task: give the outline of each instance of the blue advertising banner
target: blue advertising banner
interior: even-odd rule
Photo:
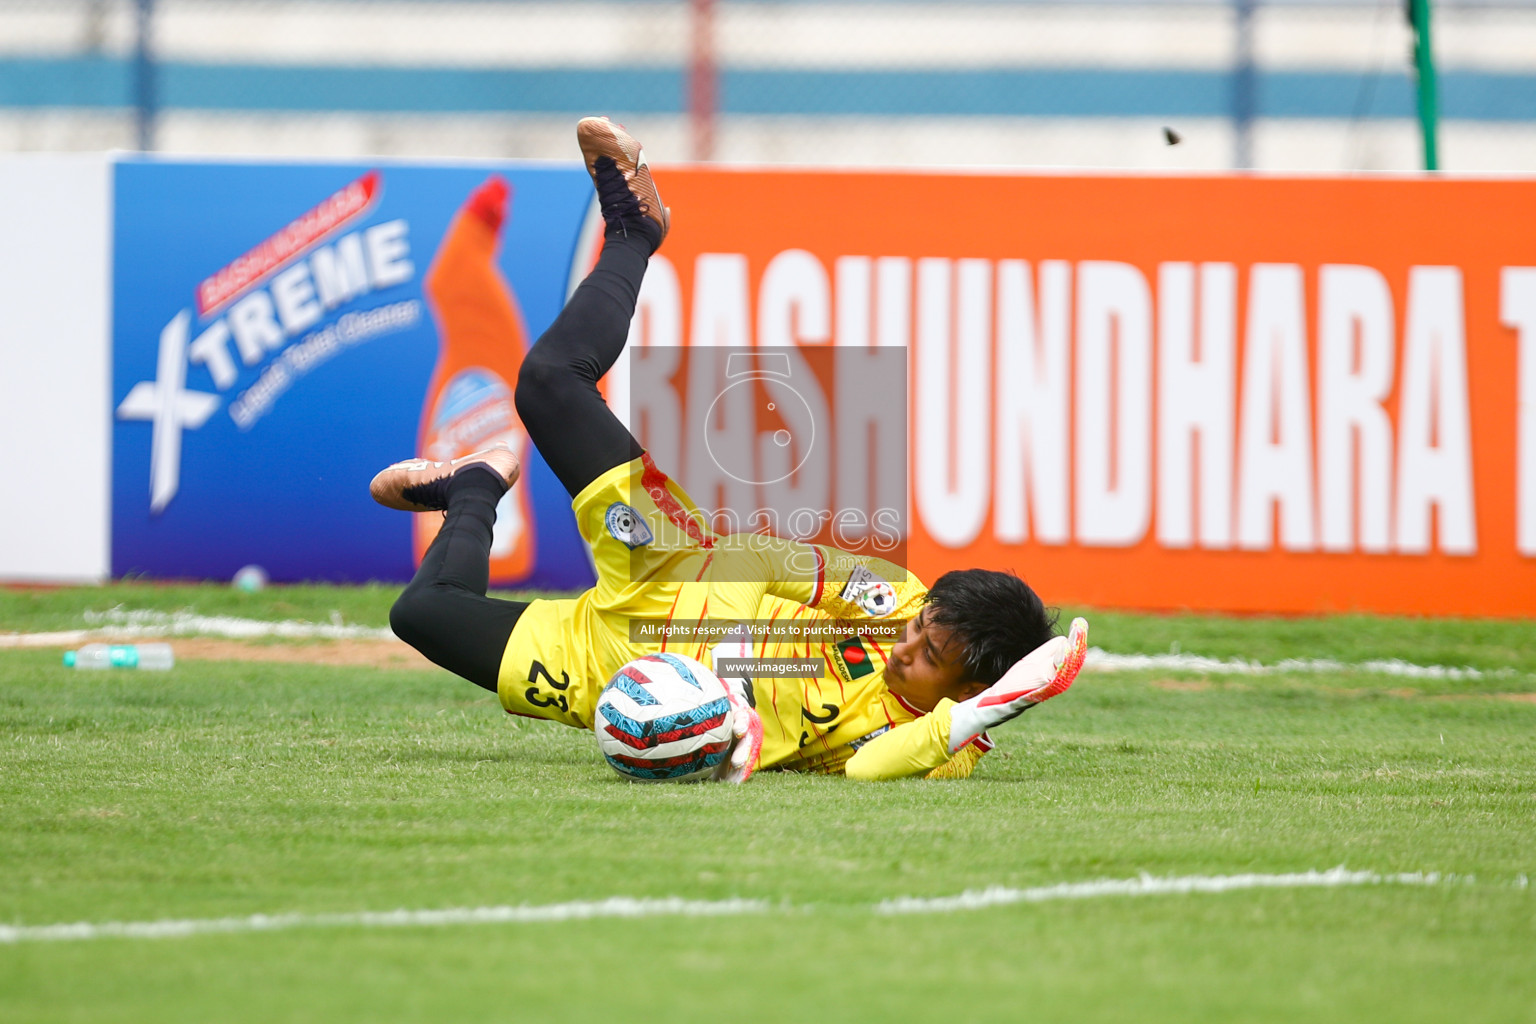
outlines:
[[[112,574],[226,580],[245,564],[261,565],[275,581],[408,580],[438,518],[388,511],[370,501],[367,482],[384,465],[417,454],[446,459],[500,441],[523,456],[524,478],[502,504],[492,553],[493,583],[561,589],[589,586],[591,568],[563,490],[528,442],[510,401],[522,355],[562,306],[593,193],[581,166],[213,163],[128,159],[116,164],[114,189]]]

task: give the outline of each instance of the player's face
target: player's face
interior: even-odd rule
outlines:
[[[961,660],[961,644],[950,630],[929,621],[929,609],[925,606],[918,616],[908,622],[903,638],[895,644],[885,671],[885,682],[889,689],[919,710],[931,711],[944,696],[959,702],[986,689],[982,683],[968,681]]]

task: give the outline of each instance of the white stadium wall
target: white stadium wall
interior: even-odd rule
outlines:
[[[9,487],[0,504],[0,581],[100,581],[109,573],[110,405],[110,158],[97,155],[15,156],[0,159],[0,372],[0,453]]]

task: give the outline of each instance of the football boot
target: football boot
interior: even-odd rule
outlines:
[[[587,117],[577,123],[577,138],[586,166],[596,186],[603,217],[608,224],[620,223],[629,218],[644,216],[657,223],[663,240],[669,230],[670,211],[663,205],[640,144],[622,126],[604,117]]]
[[[520,475],[520,464],[515,454],[506,446],[496,446],[448,461],[435,461],[424,459],[410,459],[395,463],[379,472],[370,483],[370,495],[380,504],[393,509],[415,512],[442,511],[448,507],[448,483],[458,473],[475,468],[493,473],[510,489]]]

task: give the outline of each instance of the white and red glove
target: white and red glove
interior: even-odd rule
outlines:
[[[717,667],[715,672],[726,688],[728,698],[732,706],[734,742],[728,755],[719,765],[714,776],[715,780],[735,784],[745,783],[756,770],[764,740],[764,727],[760,716],[747,699],[747,679],[720,674]],[[714,667],[719,665],[722,658],[746,659],[751,657],[752,646],[751,637],[741,633],[733,633],[714,647],[712,653]]]
[[[1017,662],[993,685],[978,695],[956,705],[951,709],[950,752],[956,753],[990,728],[1013,719],[1031,707],[1065,691],[1072,685],[1086,658],[1088,625],[1084,618],[1073,619],[1068,635],[1052,638]]]

